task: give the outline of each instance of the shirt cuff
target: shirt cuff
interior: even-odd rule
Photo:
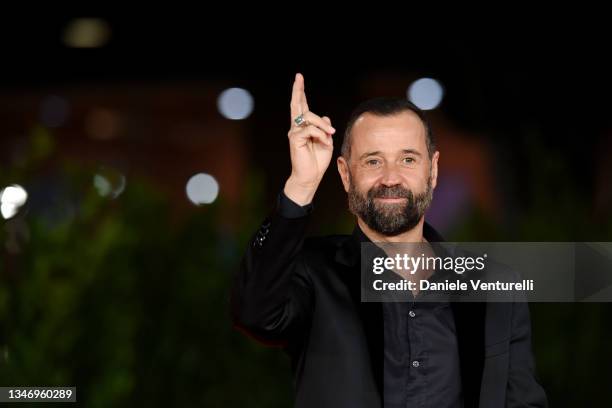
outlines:
[[[280,215],[285,218],[292,219],[304,217],[310,214],[313,208],[313,204],[311,203],[304,206],[301,206],[293,201],[285,195],[284,191],[281,191],[278,197],[277,209]]]

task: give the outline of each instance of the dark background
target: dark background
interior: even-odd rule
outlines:
[[[290,89],[295,72],[303,72],[311,110],[330,116],[340,134],[351,109],[362,100],[379,95],[405,95],[407,87],[419,77],[436,77],[445,89],[442,105],[428,113],[441,150],[439,186],[428,219],[451,241],[611,241],[612,231],[612,125],[609,114],[611,85],[606,36],[595,21],[573,21],[551,29],[519,20],[508,26],[452,27],[440,24],[413,25],[414,15],[399,21],[356,22],[346,17],[346,27],[307,17],[297,24],[270,25],[255,19],[233,19],[226,15],[201,14],[190,18],[104,18],[111,32],[107,43],[96,49],[69,48],[61,39],[72,18],[7,19],[0,29],[0,189],[16,183],[28,190],[28,200],[16,216],[0,223],[0,385],[76,385],[82,406],[289,406],[292,390],[289,365],[281,350],[264,348],[233,329],[228,317],[228,287],[249,237],[270,209],[290,170],[286,138]],[[612,309],[609,304],[531,304],[534,350],[539,374],[552,406],[600,406],[610,402],[611,328]],[[312,234],[349,233],[353,222],[346,209],[345,197],[333,161],[315,200]],[[221,117],[215,104],[219,93],[229,87],[245,87],[254,98],[254,113],[239,122]],[[187,179],[200,171],[215,176],[221,188],[217,200],[209,205],[193,206],[184,192]],[[41,104],[53,94],[68,103],[68,114],[59,126],[47,126],[41,118]],[[115,199],[99,196],[91,180],[100,173],[125,176],[125,187]]]

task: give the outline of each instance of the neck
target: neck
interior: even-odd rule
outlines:
[[[427,242],[423,236],[424,217],[422,217],[415,227],[403,233],[392,236],[387,236],[379,233],[369,228],[361,218],[357,218],[358,226],[369,239],[373,242]]]

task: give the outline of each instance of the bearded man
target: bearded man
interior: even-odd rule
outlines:
[[[290,102],[291,126],[288,135],[292,169],[273,212],[263,223],[251,241],[234,282],[231,299],[233,321],[238,328],[264,343],[282,346],[291,358],[295,389],[295,406],[320,408],[359,407],[547,407],[546,394],[536,379],[531,347],[531,331],[528,306],[525,302],[496,303],[424,302],[360,302],[360,243],[365,242],[394,242],[423,243],[443,241],[441,236],[423,219],[436,187],[439,157],[430,128],[422,112],[405,98],[380,98],[367,101],[357,107],[347,123],[337,166],[356,225],[352,234],[305,239],[305,230],[313,213],[312,201],[332,157],[335,131],[330,118],[312,113],[307,103],[302,75],[297,73]]]

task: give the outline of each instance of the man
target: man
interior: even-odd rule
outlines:
[[[329,118],[319,116],[309,110],[302,75],[296,74],[290,107],[292,124],[288,134],[292,169],[273,214],[264,222],[249,246],[234,285],[232,296],[232,316],[237,326],[261,341],[284,346],[291,358],[295,382],[297,407],[539,407],[547,405],[545,393],[535,379],[531,347],[529,314],[527,303],[366,303],[360,301],[360,242],[431,242],[443,240],[423,219],[437,181],[439,156],[428,125],[419,109],[404,99],[378,99],[366,102],[356,109],[348,122],[337,167],[348,197],[349,209],[356,216],[357,224],[352,235],[305,239],[304,232],[312,211],[312,200],[332,157],[334,129]]]

